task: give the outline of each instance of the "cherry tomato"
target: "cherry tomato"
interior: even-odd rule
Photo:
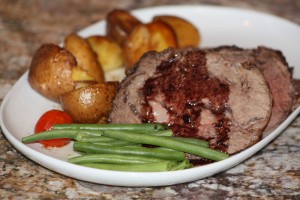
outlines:
[[[53,109],[46,112],[40,117],[36,124],[34,132],[37,133],[49,130],[51,130],[55,124],[68,124],[73,123],[73,120],[72,119],[66,112],[58,110]],[[67,138],[61,138],[61,139],[41,140],[42,141],[38,141],[46,147],[61,147],[69,143],[71,139]]]

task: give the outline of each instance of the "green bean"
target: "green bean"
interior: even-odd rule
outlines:
[[[153,135],[140,134],[124,132],[120,131],[107,130],[102,133],[103,135],[104,136],[126,141],[151,145],[159,146],[177,150],[180,151],[203,157],[204,158],[213,160],[218,161],[228,158],[229,156],[228,154],[215,150],[208,148],[201,147],[196,145],[183,142],[175,140],[170,137],[152,136]]]
[[[153,131],[164,130],[166,127],[166,125],[162,124],[153,124],[147,123],[149,124],[58,124],[54,125],[53,129],[67,129],[86,130],[124,130],[143,131]]]
[[[177,151],[177,150],[164,147],[157,147],[154,149],[159,149],[169,151],[170,152]]]
[[[82,140],[81,139],[81,137],[85,137],[94,136],[98,137],[102,136],[102,132],[104,131],[100,130],[88,130],[72,129],[53,129],[56,130],[70,130],[77,131],[78,135],[76,139]]]
[[[80,164],[80,165],[93,168],[109,170],[120,171],[140,172],[156,172],[169,171],[173,169],[174,168],[176,168],[177,162],[171,161],[163,161],[161,162],[150,163],[138,164],[123,165],[117,164],[106,164],[92,163],[88,163]]]
[[[74,139],[78,141],[89,142],[94,142],[115,141],[115,139],[104,137],[103,138],[102,134],[104,130],[100,130],[78,129],[54,129],[52,130],[41,132],[38,134],[33,134],[22,138],[22,142],[24,143],[28,143],[35,142],[41,140],[45,140],[61,138],[67,138]],[[147,133],[160,136],[171,136],[173,131],[169,130],[161,130],[153,132],[154,131],[150,132],[148,131],[144,132],[140,130],[135,130],[141,133]],[[65,124],[68,126],[71,124]]]
[[[191,168],[193,165],[187,160],[183,160],[185,161],[180,162],[176,165],[173,166],[170,171],[181,170],[182,169]]]
[[[77,142],[75,141],[73,145],[73,149],[76,151],[88,153],[102,153],[111,154],[115,153],[118,154],[139,155],[153,157],[168,160],[174,160],[181,161],[185,159],[185,154],[182,152],[177,151],[173,151],[170,155],[170,151],[161,149],[142,147],[116,147],[99,145],[91,143]]]
[[[68,161],[75,164],[88,163],[101,163],[120,164],[138,164],[154,162],[159,162],[164,161],[163,159],[148,157],[144,156],[132,155],[110,154],[89,154],[87,155],[79,156],[71,158]]]
[[[145,132],[147,133],[142,132],[138,132],[136,133],[147,134],[158,136],[172,136],[173,134],[172,130],[170,129],[166,129],[168,130],[162,130],[151,132]]]
[[[79,133],[83,135],[80,137],[74,138],[78,141],[85,142],[93,142],[91,143],[100,142],[107,142],[116,141],[116,139],[106,137],[102,136],[101,135],[102,132],[106,130],[101,131],[89,130],[81,130]],[[162,130],[153,132],[144,132],[138,131],[142,134],[149,134],[159,136],[172,136],[172,130],[168,129],[170,130]],[[56,130],[60,130],[62,129],[58,129]],[[67,128],[66,130],[68,130]],[[127,132],[126,130],[125,132]]]
[[[120,140],[114,140],[116,141],[106,142],[92,142],[90,143],[106,146],[122,146],[135,145],[136,143],[129,142]]]
[[[208,148],[209,147],[209,143],[206,141],[195,138],[179,137],[175,136],[177,137],[172,137],[172,139],[188,143],[197,145],[199,146]]]
[[[134,143],[130,143],[132,144],[125,145],[122,147],[142,147],[142,144]]]
[[[76,137],[77,133],[77,131],[71,130],[48,130],[50,131],[41,132],[37,134],[33,134],[22,138],[22,142],[24,143],[28,143],[35,142],[41,140],[45,140],[61,138],[68,138],[73,139]]]
[[[88,135],[77,139],[75,140],[82,142],[90,142],[94,143],[99,142],[107,142],[118,141],[115,139],[102,136]]]
[[[78,140],[80,141],[81,139],[90,135],[94,135],[101,136],[101,132],[100,134],[99,131],[84,131],[72,129],[57,129],[59,130],[54,129],[53,130],[49,130],[35,134],[30,135],[22,138],[22,142],[24,143],[28,143],[35,142],[41,140],[45,140],[63,138],[68,138]],[[110,138],[106,138],[110,140],[116,140],[111,138]]]

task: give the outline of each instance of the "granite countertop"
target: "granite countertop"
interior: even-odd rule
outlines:
[[[164,187],[144,187],[136,188],[109,186],[79,181],[51,171],[33,162],[18,152],[7,140],[1,132],[0,137],[0,199],[129,199],[244,199],[300,199],[300,118],[298,117],[279,137],[249,159],[233,168],[208,178],[188,183]],[[245,0],[241,1],[235,0],[186,0],[120,1],[112,0],[108,1],[84,0],[73,1],[69,0],[62,1],[34,0],[2,0],[0,4],[0,96],[1,102],[5,95],[20,76],[27,70],[34,52],[42,43],[60,43],[66,35],[73,31],[77,31],[91,24],[104,18],[109,11],[114,8],[134,9],[138,8],[169,4],[189,4],[220,5],[251,9],[276,15],[300,24],[300,0]]]

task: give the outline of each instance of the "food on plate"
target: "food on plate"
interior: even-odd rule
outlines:
[[[142,22],[131,14],[130,11],[126,10],[119,9],[115,9],[108,13],[106,17],[106,35],[111,38],[119,44],[123,45],[124,40],[125,41],[136,26],[142,24]]]
[[[180,17],[171,15],[162,15],[154,16],[153,20],[146,23],[140,21],[129,12],[130,11],[117,9],[112,11],[107,15],[106,22],[106,35],[118,43],[123,49],[123,55],[127,69],[129,68],[145,53],[152,50],[161,51],[169,47],[179,48],[188,47],[198,47],[200,44],[200,32],[192,23]]]
[[[179,48],[190,47],[198,47],[200,43],[201,39],[200,33],[197,28],[191,23],[183,18],[177,16],[169,15],[158,15],[153,18],[154,21],[162,21],[168,24],[172,27],[176,34],[176,37],[178,42],[178,46]]]
[[[73,81],[76,82],[80,82],[78,83],[85,82],[97,82],[94,77],[84,70],[77,66],[75,66],[72,71],[72,76],[71,76]]]
[[[44,96],[50,99],[55,101],[59,101],[59,96],[76,88],[96,83],[98,81],[104,82],[102,69],[93,68],[87,67],[84,69],[78,66],[78,60],[70,51],[55,44],[44,44],[36,51],[33,57],[29,71],[28,80],[33,89],[34,89]],[[82,56],[86,57],[81,60],[88,58],[82,54]],[[85,50],[81,50],[82,52]],[[95,72],[94,74],[91,72]]]
[[[173,29],[166,23],[162,21],[154,21],[147,24],[143,24],[136,26],[127,39],[124,43],[123,48],[124,53],[124,57],[127,68],[129,68],[145,53],[152,50],[157,51],[161,51],[169,47],[177,47],[177,38],[175,33]]]
[[[28,80],[33,89],[34,89],[46,97],[55,101],[59,101],[59,96],[64,93],[70,91],[74,89],[74,82],[72,78],[72,71],[77,65],[76,59],[69,51],[54,44],[44,44],[36,51],[33,57],[30,67],[28,76]]]
[[[83,155],[69,158],[69,162],[89,167],[121,171],[149,172],[162,171],[171,171],[189,168],[193,166],[191,162],[186,158],[186,153],[214,161],[219,161],[229,158],[228,154],[209,148],[207,142],[197,139],[178,137],[173,137],[172,132],[166,125],[160,124],[151,124],[146,124],[56,124],[51,130],[36,134],[30,135],[22,138],[22,143],[30,143],[42,140],[50,140],[65,137],[74,140],[73,149]],[[141,145],[151,145],[151,148]]]
[[[131,65],[139,59],[141,55],[142,55],[149,50],[149,42],[150,34],[146,26],[142,24],[134,29],[134,30],[130,35],[128,39],[123,46],[124,62],[125,60],[126,66],[127,68],[131,67]]]
[[[146,25],[150,34],[150,41],[149,46],[150,44],[150,50],[161,51],[169,47],[173,47],[174,48],[178,47],[177,40],[177,38],[174,30],[171,26],[166,23],[162,21],[152,21]]]
[[[291,79],[291,70],[281,52],[265,47],[250,49],[243,49],[233,46],[223,46],[215,48],[202,49],[198,48],[201,41],[201,34],[194,25],[184,19],[177,16],[162,15],[154,16],[151,22],[141,22],[128,11],[122,10],[114,10],[107,15],[107,35],[94,35],[83,38],[73,32],[65,38],[64,48],[51,44],[43,45],[36,53],[32,62],[29,77],[31,85],[47,97],[55,100],[59,98],[61,107],[70,119],[61,123],[78,123],[55,125],[48,129],[37,128],[36,134],[23,138],[23,143],[46,140],[45,146],[61,146],[68,143],[70,139],[74,140],[73,149],[83,155],[69,159],[70,162],[90,167],[123,171],[166,171],[190,168],[195,158],[208,163],[222,160],[253,145],[283,122],[292,110],[295,103],[296,94]],[[126,77],[120,82],[105,82],[103,73],[123,66],[126,67]],[[41,118],[36,126],[44,127],[45,121]],[[47,79],[49,74],[54,76],[53,80]],[[156,130],[147,130],[148,125]],[[128,126],[138,128],[128,130]],[[61,84],[62,76],[65,83]],[[42,76],[39,82],[37,76]]]
[[[170,48],[162,52],[150,52],[144,55],[134,67],[128,71],[126,77],[122,82],[113,103],[113,107],[109,117],[110,123],[160,123],[169,124],[175,135],[179,136],[199,138],[209,141],[211,147],[232,154],[251,146],[260,140],[269,122],[273,109],[273,99],[277,96],[272,94],[266,75],[261,72],[264,67],[258,65],[266,65],[262,58],[255,61],[255,57],[245,54],[242,60],[242,55],[235,57],[235,51],[221,53],[219,48],[202,50],[193,48],[181,49],[174,49]],[[277,51],[261,47],[251,51],[256,52],[256,56],[266,56],[265,61],[270,58],[270,52]],[[275,59],[276,56],[272,58],[272,62],[278,62],[282,59]],[[287,69],[287,65],[279,65]],[[257,53],[261,51],[269,54]],[[288,83],[288,87],[294,87]],[[283,101],[278,104],[285,104]],[[290,73],[289,69],[285,73]]]
[[[78,89],[83,87],[88,86],[95,84],[97,84],[97,82],[93,80],[83,80],[81,81],[75,81],[75,88],[73,89]],[[81,76],[83,75],[80,75],[77,77]]]
[[[300,104],[300,79],[292,79],[292,83],[294,87],[295,91],[295,100],[292,110],[295,110]]]
[[[119,68],[124,66],[123,60],[122,49],[120,45],[116,42],[107,36],[94,35],[88,37],[87,40],[92,48],[96,53],[97,55],[98,61],[101,65],[104,71],[108,71]]]
[[[81,70],[85,72],[96,81],[99,82],[103,82],[105,81],[104,77],[104,73],[100,63],[98,61],[96,53],[93,50],[89,44],[86,40],[75,33],[70,33],[65,39],[64,44],[64,48],[66,49],[73,54],[76,59],[77,63],[77,66],[76,66],[79,71]]]
[[[264,135],[266,135],[274,130],[277,126],[283,122],[290,113],[296,100],[296,96],[295,89],[292,82],[292,77],[291,73],[292,69],[288,65],[284,57],[280,51],[276,51],[272,49],[264,47],[259,47],[255,49],[244,49],[232,46],[224,46],[217,48],[211,50],[216,51],[223,56],[230,60],[249,61],[254,63],[263,74],[270,88],[272,95],[273,99],[272,114],[267,126],[264,131]]]
[[[59,124],[69,124],[74,123],[72,119],[67,113],[60,110],[53,109],[48,111],[47,111],[40,117],[35,126],[34,132],[35,134],[39,134],[46,131],[52,130],[54,125]],[[72,140],[69,138],[58,138],[60,139],[55,138],[57,139],[43,140],[38,140],[39,143],[43,144],[43,146],[48,147],[61,147],[69,143]]]
[[[84,38],[75,33],[71,33],[67,35],[64,41],[63,48],[53,44],[47,44],[38,49],[32,61],[29,76],[29,82],[34,89],[46,97],[55,101],[59,101],[59,97],[63,94],[77,88],[97,83],[105,82],[104,71],[108,71],[125,66],[126,70],[132,67],[134,63],[138,61],[143,54],[149,51],[161,51],[170,47],[174,47],[197,46],[200,41],[198,37],[200,34],[191,23],[182,18],[174,16],[158,16],[148,23],[143,23],[126,10],[117,9],[110,12],[107,16],[106,20],[107,30],[106,35],[94,35]]]
[[[103,83],[99,83],[90,85],[76,89],[61,95],[60,100],[61,105],[62,109],[70,115],[75,122],[80,123],[103,123],[107,122],[107,117],[112,105],[112,100],[117,92],[118,82],[105,82]]]
[[[43,90],[44,86],[38,82],[30,81],[35,89],[44,93],[56,91],[46,95],[54,100],[60,97],[60,102],[63,110],[70,114],[76,123],[161,123],[168,124],[172,129],[175,136],[198,138],[207,140],[212,148],[233,154],[253,145],[283,122],[292,110],[295,102],[296,95],[291,79],[291,71],[282,54],[278,51],[264,47],[260,47],[253,49],[243,49],[233,46],[225,46],[208,49],[198,49],[201,38],[200,33],[194,25],[186,20],[177,16],[161,15],[154,16],[151,22],[142,22],[126,10],[114,10],[107,15],[107,30],[106,35],[95,35],[83,38],[73,32],[65,38],[64,49],[57,46],[48,48],[55,49],[45,53],[37,52],[37,58],[31,62],[33,66],[44,65],[40,57],[46,57],[45,64],[50,65],[54,64],[48,60],[68,61],[65,74],[68,87],[62,89],[59,81]],[[118,68],[125,64],[127,76],[118,88],[118,82],[104,82],[104,72]],[[55,75],[57,80],[61,72],[57,71]],[[55,58],[56,54],[60,55],[61,60]],[[34,71],[32,67],[31,78]]]

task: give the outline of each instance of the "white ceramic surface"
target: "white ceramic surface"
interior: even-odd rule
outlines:
[[[4,99],[1,106],[1,127],[6,137],[19,151],[32,160],[49,169],[73,178],[86,181],[103,184],[123,186],[156,186],[169,185],[192,181],[207,177],[230,168],[250,157],[279,135],[294,119],[298,115],[300,108],[296,109],[276,130],[258,143],[240,153],[225,160],[204,166],[195,167],[190,169],[168,172],[143,173],[114,171],[94,169],[75,165],[67,162],[66,159],[77,154],[72,151],[72,144],[65,147],[50,150],[43,148],[38,144],[32,144],[26,145],[21,142],[22,137],[32,134],[34,126],[41,114],[50,109],[56,108],[60,109],[59,105],[43,97],[32,89],[28,83],[27,78],[28,72],[26,72],[17,82],[8,93]],[[299,54],[300,36],[300,27],[297,25],[283,19],[269,15],[252,11],[222,7],[204,6],[177,6],[157,7],[144,9],[133,11],[133,14],[143,21],[148,23],[154,15],[165,14],[177,15],[187,19],[198,27],[202,36],[202,42],[201,47],[212,47],[222,45],[236,45],[242,47],[255,47],[259,45],[263,45],[281,50],[286,57],[289,64],[295,67],[294,76],[300,79],[300,58]],[[102,21],[88,27],[80,32],[80,35],[85,36],[105,33],[105,22]],[[122,74],[122,69],[107,76],[109,77]]]

